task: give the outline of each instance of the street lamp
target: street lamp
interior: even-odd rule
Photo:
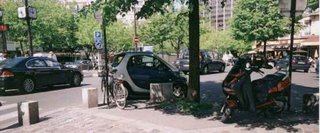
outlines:
[[[307,0],[279,0],[280,13],[284,16],[292,18],[291,19],[291,27],[290,40],[290,44],[289,61],[289,75],[291,82],[292,80],[292,59],[294,35],[294,27],[295,17],[301,15],[306,8],[307,4]],[[289,87],[288,96],[288,106],[287,110],[290,110],[291,105],[290,100],[291,102],[291,86]]]

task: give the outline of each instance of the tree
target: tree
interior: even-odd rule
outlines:
[[[278,1],[270,0],[238,0],[234,10],[234,16],[231,23],[231,27],[233,35],[235,39],[242,40],[249,42],[256,41],[260,42],[264,42],[264,55],[266,58],[266,42],[271,39],[275,39],[289,33],[288,24],[286,20],[282,18],[282,17],[279,13]]]
[[[159,51],[163,52],[163,49],[169,50],[174,50],[178,57],[180,50],[180,48],[186,46],[188,43],[187,39],[188,35],[187,26],[188,26],[187,19],[188,19],[184,11],[174,12],[171,11],[162,15],[160,14],[156,14],[151,17],[148,21],[148,23],[143,26],[141,30],[141,37],[143,42],[156,46],[158,46],[161,50]]]
[[[319,0],[309,0],[308,7],[313,10],[315,10],[319,8]]]
[[[51,50],[60,51],[73,51],[77,48],[75,34],[74,34],[77,29],[77,25],[76,24],[73,10],[65,8],[63,5],[59,4],[58,0],[32,0],[29,4],[37,9],[37,19],[32,21],[31,25],[32,31],[33,40],[35,47],[40,47],[47,51]],[[3,7],[6,12],[4,19],[10,26],[9,36],[11,40],[21,42],[21,43],[26,41],[26,21],[18,19],[17,12],[17,8],[24,5],[21,1],[6,1],[3,3]]]
[[[126,51],[134,47],[133,43],[133,39],[134,33],[133,29],[129,27],[127,27],[121,22],[115,22],[113,23],[107,27],[107,31],[108,31],[107,35],[108,39],[108,43],[109,49],[111,49],[115,51]]]

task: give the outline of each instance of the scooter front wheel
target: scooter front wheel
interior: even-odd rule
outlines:
[[[231,117],[232,113],[233,110],[230,108],[226,106],[228,105],[226,105],[223,110],[222,115],[220,121],[224,123],[227,123],[231,121]]]

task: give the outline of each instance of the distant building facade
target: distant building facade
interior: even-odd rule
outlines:
[[[221,0],[209,0],[207,9],[206,9],[204,14],[209,17],[210,23],[211,21],[211,26],[215,28],[213,29],[220,30],[226,30],[228,27],[229,29],[229,21],[233,15],[233,11],[235,3],[236,0],[227,0],[225,3],[224,9],[223,7],[222,9]]]
[[[319,44],[320,39],[319,38],[320,32],[319,9],[318,9],[314,11],[308,11],[304,12],[303,17],[299,22],[303,27],[303,29],[296,33],[294,36],[293,51],[298,50],[304,50],[306,56],[314,58],[319,57],[319,48],[320,42]],[[271,40],[267,41],[267,48],[268,56],[278,57],[282,57],[286,55],[290,49],[290,35],[288,35],[284,37],[281,37],[275,40]],[[263,45],[259,44],[254,44],[253,48],[260,51],[263,51]]]

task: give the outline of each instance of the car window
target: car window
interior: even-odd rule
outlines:
[[[148,56],[136,55],[137,56],[132,56],[129,60],[128,65],[131,66],[145,66],[152,67],[153,65],[153,58]]]
[[[120,55],[116,55],[114,58],[111,66],[113,67],[117,67],[122,61],[125,55],[126,54],[122,54]]]
[[[16,65],[21,62],[21,61],[25,59],[26,58],[15,58],[11,59],[7,59],[1,62],[0,63],[0,68],[7,67],[12,67]]]
[[[46,63],[43,61],[39,59],[33,59],[35,60],[31,60],[27,62],[27,67],[46,67]]]
[[[48,67],[60,67],[60,63],[58,62],[46,59],[45,61]]]
[[[294,56],[293,58],[296,60],[300,61],[304,61],[308,59],[304,56]]]
[[[138,67],[136,66],[140,67],[144,67],[156,69],[161,71],[164,70],[170,70],[169,67],[165,66],[167,65],[165,64],[160,60],[152,56],[140,55],[136,55],[138,56],[132,56],[129,60],[128,66],[131,67],[131,66]]]

